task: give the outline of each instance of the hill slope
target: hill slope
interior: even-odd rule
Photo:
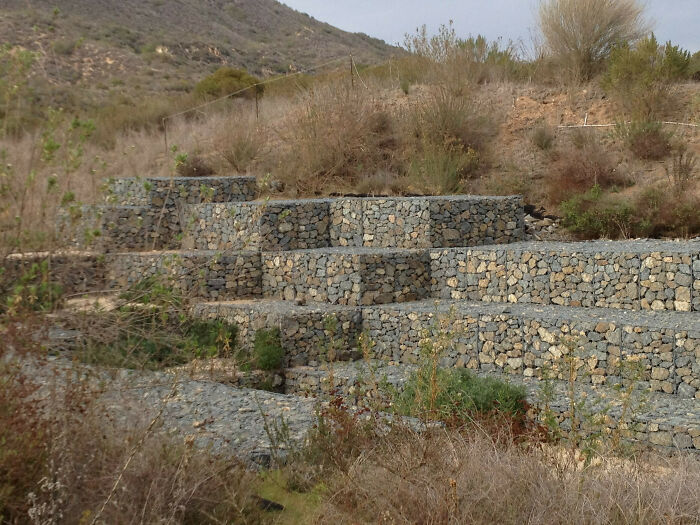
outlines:
[[[289,67],[306,68],[336,57],[353,53],[361,62],[376,62],[387,58],[397,49],[366,35],[348,33],[290,8],[274,0],[119,0],[5,0],[0,11],[5,22],[1,28],[3,40],[15,38],[26,40],[27,30],[36,24],[41,30],[55,18],[55,25],[70,37],[101,41],[138,53],[163,47],[175,56],[206,63],[227,63],[245,68],[257,74],[287,71]],[[60,14],[52,16],[55,7]]]
[[[30,75],[33,100],[26,103],[29,117],[24,118],[25,123],[40,122],[42,118],[39,108],[50,106],[91,114],[97,109],[113,107],[117,113],[150,99],[161,105],[173,97],[191,91],[196,82],[222,65],[244,68],[255,75],[264,76],[309,68],[352,53],[360,63],[378,63],[401,50],[366,35],[347,33],[273,0],[3,0],[0,4],[0,44],[20,45],[36,52],[37,60]]]

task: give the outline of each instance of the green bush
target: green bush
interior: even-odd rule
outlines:
[[[691,56],[690,62],[688,68],[688,78],[696,81],[700,81],[700,50]]]
[[[605,194],[600,186],[596,185],[587,192],[575,195],[570,199],[561,203],[560,208],[563,214],[562,224],[571,231],[584,238],[596,238],[605,237],[616,238],[625,235],[629,230],[634,211],[630,205],[615,199],[611,199]]]
[[[53,51],[57,54],[67,56],[71,56],[80,44],[80,42],[73,39],[65,38],[53,42],[52,47]]]
[[[253,98],[257,95],[261,95],[264,91],[264,85],[255,85],[260,82],[256,77],[249,75],[246,71],[227,67],[221,67],[214,73],[205,78],[196,85],[195,90],[195,94],[204,97],[222,97],[243,91],[234,96],[246,98]]]
[[[122,307],[110,315],[105,315],[94,321],[104,325],[103,333],[99,334],[95,329],[78,353],[81,360],[91,364],[137,369],[161,369],[185,364],[197,359],[217,357],[228,357],[234,354],[238,330],[237,326],[220,320],[205,320],[183,319],[166,311],[148,306]]]
[[[429,366],[423,366],[410,377],[403,391],[396,397],[394,405],[397,412],[403,415],[418,417],[423,416],[426,407],[432,406],[435,412],[432,417],[449,423],[458,425],[467,422],[476,415],[486,415],[497,412],[516,417],[525,415],[525,391],[523,387],[515,386],[493,378],[481,378],[464,369],[448,369],[438,368],[434,369]]]
[[[574,80],[586,81],[592,78],[615,46],[635,41],[647,34],[649,28],[643,17],[644,5],[637,0],[540,0],[538,22],[544,41],[544,49],[563,71],[570,74]]]
[[[441,195],[454,193],[462,191],[463,182],[479,167],[479,154],[469,147],[465,152],[460,148],[445,149],[426,143],[421,151],[410,158],[406,167],[406,174],[412,186],[424,193]]]
[[[656,120],[668,104],[671,82],[687,77],[690,64],[690,54],[669,42],[661,46],[653,35],[642,40],[635,46],[621,45],[612,50],[607,69],[602,80],[602,87],[617,100],[630,118],[645,122]]]
[[[199,155],[189,155],[185,154],[181,155],[176,165],[176,172],[179,177],[205,177],[213,175],[215,173],[214,169],[210,166],[204,158]]]
[[[282,348],[279,329],[275,328],[273,329],[262,329],[256,331],[254,341],[254,359],[256,368],[263,370],[277,370],[283,367],[284,361],[284,349]]]

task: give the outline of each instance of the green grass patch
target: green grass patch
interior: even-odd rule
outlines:
[[[263,472],[261,476],[262,481],[258,493],[260,497],[276,502],[284,506],[284,511],[269,512],[270,515],[275,515],[274,523],[281,525],[294,525],[302,523],[313,523],[327,490],[321,482],[309,491],[303,493],[289,490],[287,481],[283,472],[278,470]]]

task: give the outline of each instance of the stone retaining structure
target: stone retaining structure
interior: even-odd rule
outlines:
[[[289,252],[273,252],[263,253],[263,292],[266,297],[306,302],[317,302],[346,305],[364,305],[421,300],[429,297],[431,293],[430,280],[430,261],[426,250],[407,250],[356,248],[330,248],[323,250],[305,250]]]
[[[435,298],[493,303],[535,304],[651,311],[700,311],[700,241],[687,243],[648,241],[614,243],[599,241],[586,243],[516,243],[505,246],[439,249],[338,248],[262,252],[257,259],[248,251],[227,250],[222,252],[202,251],[203,256],[246,254],[262,275],[262,296],[293,301],[354,305],[382,304]],[[236,280],[235,270],[225,276],[229,284]],[[240,274],[243,281],[249,280],[249,270]],[[136,260],[141,254],[133,254],[134,266],[140,267]]]
[[[61,285],[64,294],[77,294],[106,289],[106,268],[103,256],[91,253],[62,253],[37,253],[18,255],[11,255],[2,260],[2,270],[1,280],[7,283],[15,283],[31,269],[32,265],[45,263],[50,274],[52,281]]]
[[[280,342],[285,352],[286,366],[317,365],[328,358],[345,360],[357,358],[356,343],[362,328],[362,315],[360,310],[348,307],[320,305],[294,306],[282,301],[257,301],[255,302],[231,302],[201,303],[193,306],[193,316],[206,319],[224,319],[239,326],[238,345],[245,351],[252,353],[256,330],[280,329]]]
[[[59,215],[58,225],[59,235],[67,245],[75,248],[103,252],[137,251],[155,249],[165,249],[172,246],[179,227],[179,222],[168,222],[171,217],[150,206],[126,206],[96,205],[94,206],[83,206],[75,213],[71,214],[63,212]]]
[[[198,204],[204,202],[225,202],[248,201],[255,199],[257,194],[257,182],[255,177],[249,176],[232,176],[228,177],[171,177],[121,178],[108,180],[104,199],[106,204],[125,206],[148,206],[173,208],[178,204]]]
[[[474,248],[455,248],[431,252],[431,271],[433,288],[436,297],[491,302],[527,303],[640,310],[700,311],[700,241],[683,242],[641,241],[619,242],[596,241],[581,243],[516,243],[505,246],[489,246]]]
[[[179,248],[182,243],[182,235],[189,223],[188,206],[205,202],[227,202],[253,200],[257,194],[256,177],[236,177],[162,178],[147,178],[115,179],[108,182],[104,204],[82,206],[77,214],[63,212],[59,217],[59,234],[69,246],[106,252]]]
[[[375,356],[400,363],[415,363],[419,359],[421,342],[427,337],[435,337],[427,328],[441,317],[450,320],[451,345],[441,364],[445,366],[464,367],[482,371],[541,378],[546,372],[562,379],[566,373],[564,356],[570,353],[567,340],[577,349],[577,373],[585,383],[613,385],[630,378],[626,363],[636,360],[641,368],[642,382],[652,390],[687,398],[700,398],[700,319],[696,314],[675,312],[655,313],[630,312],[594,308],[586,309],[567,307],[520,305],[503,306],[461,302],[437,304],[425,302],[399,305],[363,307],[363,328],[376,343]]]
[[[509,306],[459,302],[434,303],[430,301],[363,307],[298,306],[291,302],[270,302],[203,304],[195,306],[195,316],[222,317],[239,324],[243,348],[251,348],[255,329],[277,326],[282,329],[282,346],[288,354],[288,362],[300,365],[318,362],[331,340],[327,327],[328,318],[335,319],[335,326],[342,329],[333,335],[336,347],[342,348],[336,359],[353,358],[357,334],[365,332],[374,345],[372,354],[378,359],[403,364],[414,364],[420,360],[422,344],[428,340],[439,341],[439,322],[449,333],[449,341],[441,362],[441,366],[462,368],[527,377],[541,378],[546,374],[562,379],[568,374],[566,357],[574,347],[576,373],[582,383],[612,386],[631,379],[630,362],[638,363],[640,383],[651,390],[685,398],[700,398],[700,319],[693,313],[647,313],[551,306],[514,305]]]
[[[209,251],[199,251],[193,252],[179,251],[177,252],[158,252],[109,254],[105,258],[107,269],[107,284],[110,289],[124,289],[138,284],[145,279],[156,276],[162,277],[167,285],[191,297],[208,300],[225,300],[260,297],[262,293],[262,276],[259,252],[218,253]]]
[[[357,390],[358,374],[374,373],[372,366],[354,374],[344,362],[358,359],[360,333],[367,334],[373,356],[384,362],[389,382],[400,388],[425,348],[436,344],[443,349],[441,366],[470,369],[478,374],[502,376],[533,389],[545,376],[561,382],[573,371],[578,385],[594,397],[632,382],[649,391],[655,406],[637,421],[641,429],[637,437],[660,446],[697,449],[700,436],[700,239],[684,242],[641,241],[569,243],[525,242],[522,197],[384,197],[257,201],[254,177],[180,178],[123,179],[110,182],[106,204],[82,208],[81,217],[59,221],[71,245],[94,248],[104,255],[78,254],[82,277],[66,276],[70,288],[80,291],[123,290],[157,274],[191,299],[207,300],[192,305],[192,316],[225,319],[239,325],[239,349],[253,353],[256,331],[278,329],[286,366],[285,389],[295,394],[323,391],[329,381],[324,362],[340,361],[333,373],[335,388],[352,396],[373,395]],[[281,387],[280,380],[254,373],[237,375],[231,384]],[[51,264],[69,267],[70,255]],[[556,408],[565,419],[566,402]]]
[[[476,245],[494,243],[507,243],[522,240],[524,236],[523,205],[521,197],[496,197],[450,196],[451,197],[358,198],[316,199],[246,203],[204,204],[191,206],[192,223],[186,235],[188,248],[221,250],[241,248],[269,251],[340,247],[386,247],[406,249]]]

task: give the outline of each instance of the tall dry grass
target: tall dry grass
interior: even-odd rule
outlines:
[[[617,523],[633,524],[694,523],[700,519],[700,462],[695,457],[655,458],[650,462],[607,459],[583,469],[565,453],[561,454],[554,448],[526,448],[507,441],[498,443],[477,429],[462,433],[439,430],[417,433],[404,430],[383,439],[361,453],[345,475],[335,477],[330,484],[330,495],[318,523],[352,523],[381,521],[387,523],[481,523],[582,524]]]

